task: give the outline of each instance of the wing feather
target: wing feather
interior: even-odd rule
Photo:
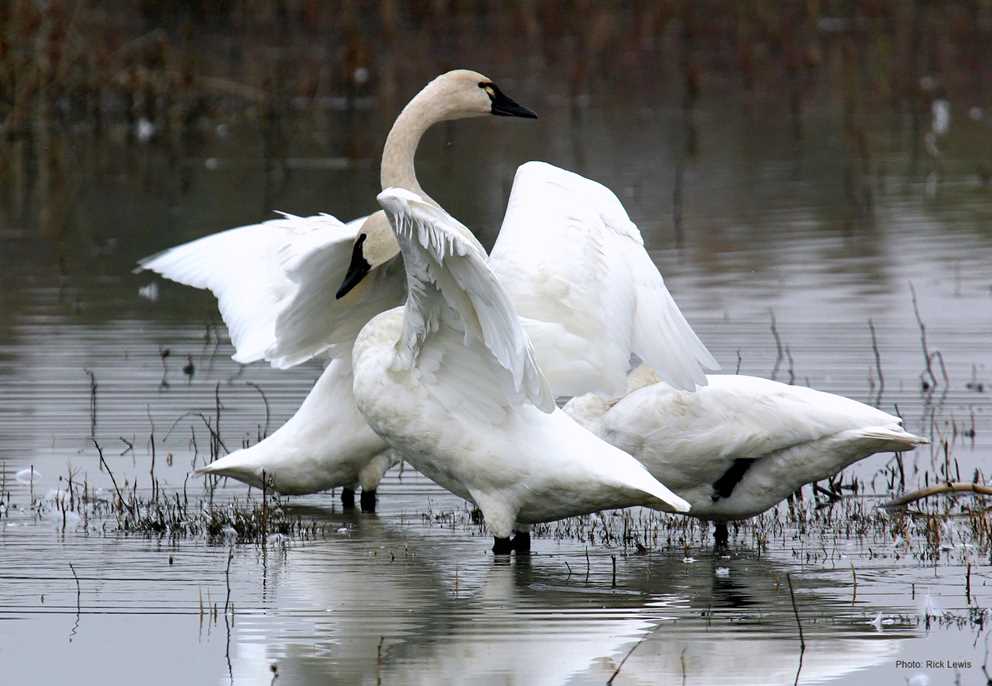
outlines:
[[[470,231],[441,209],[402,189],[388,189],[377,196],[396,234],[406,268],[408,296],[404,319],[404,329],[397,355],[398,365],[412,369],[426,343],[439,329],[453,324],[463,331],[466,345],[478,341],[511,376],[514,389],[534,405],[546,412],[554,411],[555,405],[550,389],[535,361],[531,344],[511,302],[487,263],[486,253]]]
[[[688,390],[707,383],[703,368],[718,369],[717,363],[696,336],[674,302],[660,273],[643,247],[643,238],[614,194],[603,185],[545,163],[531,161],[518,168],[504,222],[491,256],[491,264],[523,317],[560,324],[583,344],[570,352],[586,379],[590,368],[599,370],[596,388],[575,388],[568,378],[551,377],[556,392],[574,394],[592,391],[615,394],[623,391],[632,353],[648,362],[667,381]]]
[[[244,364],[265,359],[278,368],[292,367],[316,356],[336,357],[347,353],[361,326],[376,314],[403,302],[404,284],[401,265],[386,265],[370,276],[369,286],[349,298],[336,302],[335,292],[350,261],[354,240],[365,216],[345,224],[328,214],[302,217],[285,214],[279,219],[220,232],[164,251],[140,261],[138,270],[147,269],[182,284],[209,290],[218,298],[218,305],[236,351],[233,359]]]

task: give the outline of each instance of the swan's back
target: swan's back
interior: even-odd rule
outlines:
[[[899,418],[854,400],[800,386],[793,386],[754,377],[735,375],[709,375],[709,385],[692,394],[677,390],[664,383],[657,383],[640,388],[613,405],[603,417],[602,431],[607,440],[637,455],[641,453],[669,454],[687,464],[697,460],[743,458],[757,458],[788,447],[848,431],[886,427],[901,431]]]

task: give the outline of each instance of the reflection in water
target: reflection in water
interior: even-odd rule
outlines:
[[[232,650],[236,683],[268,683],[270,664],[277,664],[280,675],[293,683],[324,683],[329,677],[352,683],[422,684],[455,683],[545,684],[605,683],[632,649],[614,684],[668,683],[685,675],[686,684],[742,683],[751,684],[792,683],[799,665],[798,643],[789,621],[791,612],[787,592],[770,582],[789,570],[768,560],[703,560],[687,566],[680,557],[654,556],[625,564],[614,588],[608,578],[584,579],[581,549],[501,561],[478,553],[478,540],[446,531],[365,518],[356,521],[349,540],[296,550],[267,579],[268,613],[239,619]],[[812,636],[803,661],[803,683],[822,683],[878,664],[899,653],[905,633],[865,640],[848,624],[807,629]],[[810,615],[833,610],[829,596],[803,593],[803,612]],[[715,566],[731,565],[729,576],[714,574]]]
[[[477,3],[321,3],[287,2],[135,3],[108,15],[99,3],[0,3],[0,492],[7,514],[0,518],[0,571],[23,578],[0,580],[0,662],[11,681],[60,683],[98,672],[109,682],[192,683],[228,683],[223,623],[199,615],[199,597],[224,598],[224,548],[118,535],[30,510],[31,499],[59,487],[70,468],[93,489],[112,488],[90,442],[90,369],[98,386],[96,433],[118,478],[147,493],[153,432],[160,451],[155,473],[166,493],[179,493],[207,442],[203,425],[176,417],[222,406],[224,442],[233,447],[288,419],[320,372],[316,367],[282,372],[232,364],[210,296],[160,282],[156,303],[138,296],[150,277],[130,274],[137,258],[215,231],[272,217],[271,210],[355,217],[373,210],[382,140],[400,107],[431,77],[452,66],[470,66],[495,77],[541,115],[532,127],[478,121],[430,132],[421,146],[417,165],[423,187],[491,246],[517,165],[535,158],[573,169],[614,189],[638,226],[681,308],[727,371],[787,379],[896,409],[935,445],[905,460],[906,487],[922,485],[924,469],[985,473],[991,442],[992,213],[986,7],[960,2],[794,3],[784,9],[746,2],[728,14],[721,3]],[[279,663],[280,683],[433,683],[454,681],[604,683],[639,640],[614,683],[792,683],[798,665],[794,621],[780,578],[800,556],[785,537],[771,560],[702,558],[691,565],[660,553],[621,559],[617,589],[611,589],[609,554],[593,549],[590,582],[579,544],[537,541],[541,555],[499,567],[469,532],[422,528],[419,515],[444,496],[410,471],[386,476],[381,519],[320,514],[332,526],[328,540],[294,544],[285,552],[239,547],[232,570],[234,683],[270,684],[269,663]],[[834,681],[903,686],[910,675],[893,669],[890,654],[918,656],[922,648],[907,632],[888,626],[875,640],[864,615],[914,607],[913,584],[923,579],[959,600],[963,570],[902,559],[879,579],[863,578],[853,607],[847,582],[807,582],[800,593],[809,642],[800,683]],[[931,397],[920,391],[921,352],[907,284],[914,282],[931,349],[942,351],[950,378]],[[853,470],[866,490],[887,491],[890,478],[872,479],[891,457],[877,455]],[[69,560],[80,571],[83,609],[71,649],[63,647],[77,617]],[[886,389],[873,388],[870,320],[876,330]],[[926,645],[963,651],[955,632],[931,631]],[[769,310],[774,312],[787,359],[778,361]],[[934,102],[949,103],[949,127],[933,120]],[[13,475],[34,465],[41,480],[23,485]],[[189,383],[180,370],[188,355],[196,370]],[[948,460],[938,436],[950,437]]]

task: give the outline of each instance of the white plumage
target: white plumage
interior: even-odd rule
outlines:
[[[368,301],[359,293],[349,300],[337,302],[326,286],[348,267],[356,234],[366,217],[344,224],[327,213],[303,218],[284,213],[283,218],[220,232],[167,250],[139,261],[139,268],[153,271],[184,285],[208,289],[215,295],[235,351],[233,359],[243,364],[265,359],[278,368],[290,367],[324,353],[335,353],[334,345],[345,343],[344,355],[364,321],[381,309],[368,312]],[[388,278],[375,289],[363,289],[373,303],[390,296]],[[362,315],[365,319],[355,324]]]
[[[504,225],[490,260],[492,270],[522,316],[523,327],[533,343],[533,355],[556,397],[593,391],[615,393],[623,389],[632,353],[654,360],[689,389],[706,382],[701,368],[717,366],[685,321],[642,245],[641,236],[612,192],[597,183],[544,163],[523,164],[516,176]],[[340,300],[333,299],[347,269],[357,233],[379,225],[363,218],[344,225],[328,215],[307,218],[291,217],[223,232],[170,250],[142,262],[142,266],[188,285],[210,288],[219,299],[240,363],[266,358],[276,367],[290,366],[316,355],[332,357],[347,353],[358,330],[374,315],[403,303],[408,283],[399,256],[372,270],[359,285]],[[274,478],[291,464],[276,445],[293,440],[295,455],[308,454],[307,462],[325,462],[324,473],[337,473],[335,461],[351,465],[372,459],[379,451],[356,454],[369,427],[350,426],[326,412],[309,411],[260,444],[231,454],[211,466],[211,472],[245,480],[243,473],[266,470]],[[308,396],[305,407],[344,406],[352,402],[349,378],[332,383],[322,378]],[[434,394],[451,404],[461,396],[454,367],[448,368],[451,387],[434,385]],[[314,478],[310,492],[354,484]],[[476,368],[468,367],[463,386],[481,385]],[[483,249],[464,226],[463,242],[484,256]],[[504,322],[491,333],[496,337],[518,325]],[[520,353],[507,344],[502,359]],[[308,492],[294,475],[294,492]],[[665,331],[670,326],[672,334],[651,336],[649,330]],[[482,413],[485,402],[465,406]],[[341,416],[359,417],[355,408]],[[236,258],[251,267],[239,270]]]
[[[551,379],[556,395],[576,395],[588,392],[616,394],[623,390],[632,352],[645,361],[673,386],[689,390],[706,384],[705,369],[718,370],[719,365],[695,335],[672,298],[658,270],[643,247],[643,239],[616,196],[603,185],[545,163],[531,161],[518,168],[500,233],[489,261],[521,316],[539,323],[533,333],[541,368]]]
[[[769,509],[804,484],[827,478],[849,465],[876,452],[910,450],[927,440],[904,431],[899,418],[849,398],[754,377],[735,375],[709,375],[708,384],[693,394],[678,390],[639,370],[631,393],[614,402],[590,395],[573,398],[563,409],[603,439],[636,457],[649,471],[691,503],[693,516],[711,519],[742,519]]]
[[[509,301],[486,262],[485,253],[467,230],[440,209],[401,189],[389,189],[378,197],[396,231],[407,272],[409,294],[405,306],[379,315],[363,328],[353,350],[355,400],[370,426],[423,473],[456,494],[477,503],[496,539],[508,538],[515,525],[552,520],[605,508],[642,504],[684,511],[688,504],[651,477],[635,459],[591,435],[554,406],[548,387],[535,363],[529,341]],[[465,385],[464,369],[477,370],[477,384]],[[501,409],[497,412],[474,412],[473,404]],[[456,403],[442,399],[461,390]]]

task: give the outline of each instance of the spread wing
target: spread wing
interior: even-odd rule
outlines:
[[[642,237],[615,195],[603,185],[541,162],[530,162],[518,168],[501,231],[489,261],[522,316],[559,328],[561,335],[547,337],[559,344],[572,340],[568,352],[557,351],[554,358],[573,360],[574,371],[565,368],[550,378],[556,393],[565,395],[589,392],[622,393],[632,352],[656,369],[663,379],[677,387],[692,390],[707,383],[703,368],[719,368],[680,312],[644,247]],[[534,339],[540,357],[544,347],[541,338]]]
[[[386,265],[371,276],[369,286],[339,302],[333,297],[350,261],[355,237],[365,217],[344,224],[328,214],[307,217],[285,215],[279,219],[220,232],[164,251],[139,261],[139,269],[148,269],[179,283],[209,290],[217,297],[219,308],[236,351],[233,359],[244,364],[263,359],[280,368],[290,367],[321,354],[333,357],[346,354],[359,329],[376,313],[402,303],[404,284],[401,265]]]
[[[553,412],[555,405],[550,389],[535,361],[532,347],[513,306],[488,264],[484,249],[466,228],[441,209],[422,200],[417,195],[401,189],[387,189],[377,197],[395,231],[406,269],[408,296],[404,317],[404,329],[397,347],[397,367],[411,368],[417,365],[420,354],[434,342],[450,346],[450,332],[454,329],[463,332],[462,343],[454,353],[460,356],[476,354],[480,368],[495,360],[507,374],[512,392],[546,412]]]

